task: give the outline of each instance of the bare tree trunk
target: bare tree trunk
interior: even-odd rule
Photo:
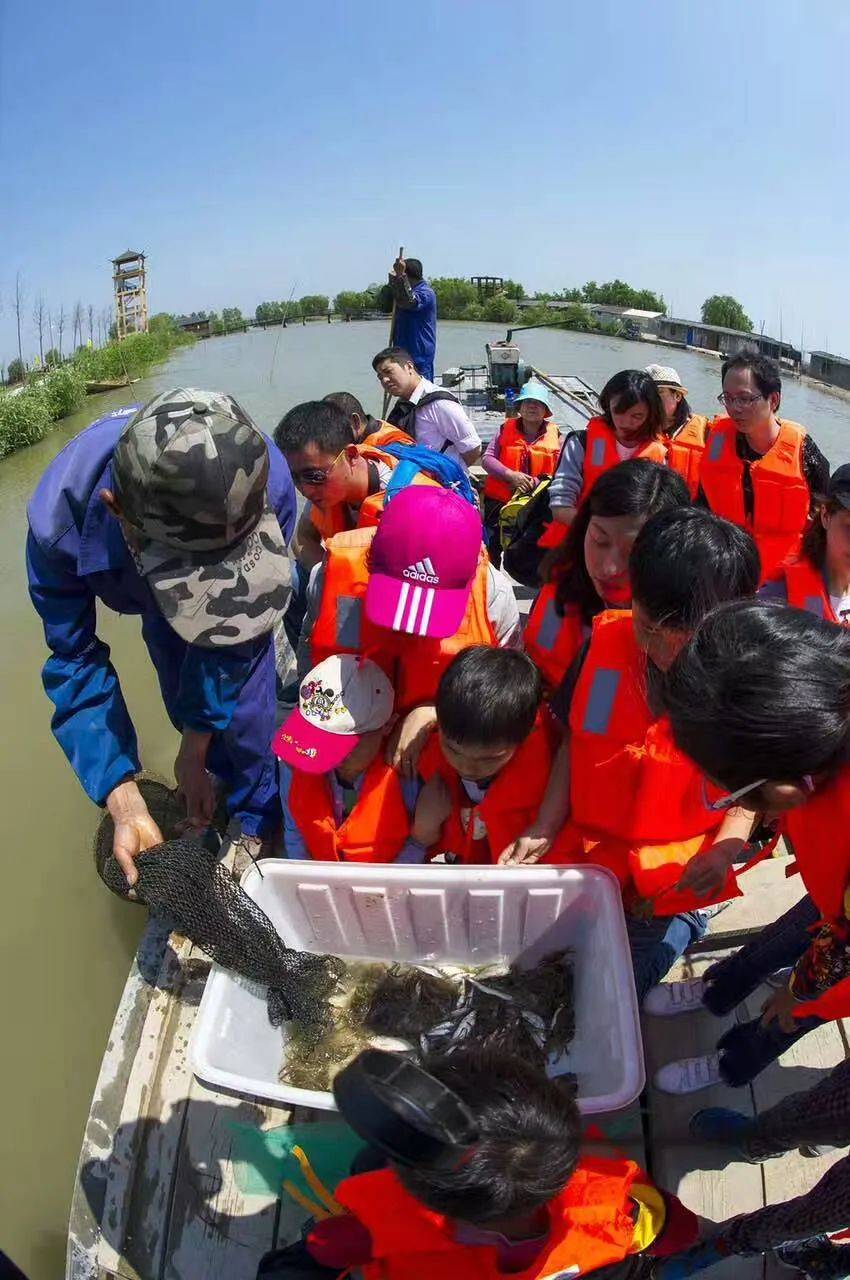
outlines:
[[[82,343],[83,305],[78,300],[75,304],[73,314],[73,343],[75,351]]]
[[[15,290],[15,309],[17,330],[18,348],[18,352],[21,369],[22,371],[24,367],[22,348],[21,323],[21,316],[24,303],[24,292],[20,272],[16,273]]]
[[[87,311],[90,340],[91,345],[94,346],[94,309],[93,304],[89,303]]]
[[[62,361],[63,355],[63,336],[66,320],[64,309],[64,304],[61,303],[59,315],[57,321],[57,327],[59,339],[58,349],[60,362]]]
[[[39,295],[34,303],[33,316],[33,322],[36,328],[38,335],[40,364],[44,368],[44,358],[43,337],[45,324],[46,308],[43,296]]]

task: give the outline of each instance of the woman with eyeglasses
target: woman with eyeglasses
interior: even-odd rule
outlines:
[[[591,636],[549,706],[565,735],[536,824],[502,853],[502,862],[587,861],[608,866],[619,877],[623,890],[638,994],[641,999],[707,926],[699,907],[725,900],[739,893],[730,864],[741,856],[753,826],[752,816],[709,794],[698,768],[674,745],[668,723],[658,705],[657,686],[705,612],[722,602],[755,594],[759,576],[758,553],[748,534],[705,510],[681,506],[653,516],[638,534],[629,562],[633,609],[603,612],[595,619]]]
[[[790,841],[807,893],[791,910],[733,955],[710,967],[703,978],[659,987],[644,1005],[651,1013],[672,1014],[702,1008],[720,1017],[730,1013],[771,975],[791,965],[790,977],[766,1004],[761,1018],[735,1025],[719,1039],[715,1053],[669,1063],[656,1074],[656,1087],[669,1093],[691,1093],[717,1083],[743,1087],[801,1037],[824,1021],[850,1017],[850,632],[800,610],[746,600],[711,612],[666,676],[662,695],[676,743],[717,785],[728,789],[738,805],[751,811],[778,814],[781,832]]]
[[[667,465],[685,478],[692,501],[696,498],[699,487],[699,474],[705,444],[708,421],[705,416],[693,413],[687,399],[687,389],[683,386],[676,369],[651,363],[645,370],[654,380],[662,402],[665,416],[665,434],[667,438]]]
[[[759,547],[764,580],[773,577],[784,560],[798,552],[814,506],[814,494],[825,492],[830,467],[804,426],[778,417],[781,397],[781,379],[778,363],[761,354],[742,354],[724,362],[722,369],[723,390],[718,398],[728,416],[718,418],[709,429],[700,469],[699,500],[716,513],[751,532]]]
[[[850,463],[837,468],[830,479],[828,489],[804,538],[800,554],[782,565],[777,578],[765,583],[760,593],[761,598],[780,601],[805,610],[828,621],[850,627]]]

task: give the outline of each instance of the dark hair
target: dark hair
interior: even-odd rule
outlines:
[[[721,382],[725,381],[728,372],[734,370],[750,370],[762,396],[767,397],[773,393],[781,394],[782,385],[779,364],[773,359],[759,353],[744,352],[724,361],[721,367]]]
[[[274,441],[285,454],[293,453],[312,443],[327,453],[336,454],[342,451],[347,445],[355,442],[349,414],[335,404],[323,400],[304,402],[295,406],[286,413],[275,428]]]
[[[710,776],[732,791],[763,778],[782,782],[837,768],[844,760],[850,736],[850,632],[805,611],[759,601],[739,601],[720,606],[704,619],[663,680],[662,695],[678,745]]]
[[[835,499],[829,499],[823,495],[812,494],[813,516],[804,534],[801,547],[801,553],[817,570],[823,570],[826,562],[827,542],[827,532],[822,519],[823,513],[830,514],[847,509]]]
[[[465,649],[456,655],[441,677],[436,696],[436,710],[439,727],[452,741],[459,744],[476,745],[485,743],[519,745],[531,733],[542,697],[540,673],[529,657],[518,650],[476,645]]]
[[[693,630],[707,613],[721,603],[754,596],[760,580],[760,557],[754,540],[747,532],[709,511],[690,506],[655,514],[642,528],[631,551],[629,569],[633,597],[646,611],[653,623],[689,631]]]
[[[586,624],[603,608],[586,567],[584,551],[585,538],[592,517],[641,516],[650,517],[659,512],[688,506],[690,499],[686,483],[678,473],[660,464],[641,459],[631,459],[618,464],[601,474],[580,506],[563,544],[551,561],[550,578],[556,582],[556,608],[562,616],[568,605],[577,605]]]
[[[685,396],[681,396],[679,400],[673,416],[672,425],[672,430],[676,431],[684,425],[689,420],[692,415],[692,410]]]
[[[405,260],[405,274],[411,279],[417,281],[421,281],[423,277],[423,267],[420,259],[407,257]]]
[[[356,414],[366,422],[368,416],[361,402],[351,393],[343,391],[329,393],[323,397],[323,403],[334,405],[341,409],[350,417]]]
[[[475,1225],[532,1213],[554,1199],[568,1183],[578,1163],[581,1120],[572,1094],[560,1081],[548,1079],[543,1070],[518,1057],[488,1049],[460,1047],[447,1056],[426,1058],[422,1065],[464,1101],[478,1123],[480,1138],[467,1157],[448,1168],[393,1166],[406,1191],[431,1211]]]
[[[413,363],[412,357],[406,349],[399,346],[390,346],[379,351],[372,360],[372,367],[376,372],[381,363],[392,362],[401,365]]]
[[[644,404],[648,410],[648,416],[642,431],[641,439],[648,440],[663,433],[666,421],[663,405],[654,379],[645,370],[624,370],[611,377],[603,388],[599,400],[604,419],[610,427],[614,427],[611,410],[614,406],[618,412],[624,412],[638,404]]]

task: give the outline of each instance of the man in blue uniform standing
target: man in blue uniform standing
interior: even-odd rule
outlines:
[[[416,369],[426,379],[433,382],[436,345],[436,296],[432,288],[423,278],[422,262],[417,259],[398,257],[389,278],[396,310],[392,344],[405,349],[411,356]]]
[[[31,598],[42,620],[50,653],[43,670],[44,687],[54,706],[52,730],[89,797],[109,810],[115,825],[113,852],[131,884],[137,879],[133,858],[162,839],[134,781],[141,767],[135,733],[107,647],[96,635],[96,602],[123,614],[137,614],[168,713],[182,737],[174,769],[192,827],[203,828],[213,815],[215,777],[225,788],[230,816],[242,838],[257,844],[277,827],[280,815],[270,742],[274,729],[275,674],[272,629],[291,595],[287,545],[295,520],[294,488],[284,458],[230,395],[193,389],[176,389],[159,395],[143,408],[131,407],[100,419],[71,441],[46,469],[28,507],[27,568]]]

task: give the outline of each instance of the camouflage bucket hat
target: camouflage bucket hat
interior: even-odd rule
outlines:
[[[266,441],[245,410],[227,394],[181,387],[161,394],[140,409],[127,425],[112,456],[113,485],[124,517],[135,532],[134,556],[166,620],[185,641],[212,649],[237,644],[269,632],[289,602],[290,564],[282,531],[267,498],[269,459]]]

